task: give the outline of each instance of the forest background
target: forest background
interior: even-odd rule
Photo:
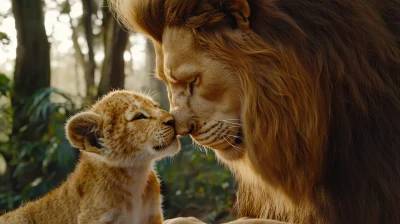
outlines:
[[[117,22],[107,6],[106,0],[0,0],[0,215],[19,206],[26,201],[38,198],[61,184],[73,169],[79,157],[78,150],[70,146],[65,137],[64,126],[66,119],[76,112],[85,108],[107,92],[114,89],[128,89],[152,94],[161,104],[162,108],[168,110],[169,104],[164,84],[153,77],[155,54],[150,40],[138,33],[128,32]],[[176,157],[158,162],[156,167],[162,180],[162,192],[164,196],[164,209],[166,218],[181,216],[195,216],[209,223],[218,223],[232,219],[231,214],[235,198],[235,184],[228,170],[216,161],[213,152],[195,145],[189,137],[181,138],[182,150]]]

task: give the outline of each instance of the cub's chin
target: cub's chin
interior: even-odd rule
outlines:
[[[169,157],[171,157],[175,155],[179,152],[180,148],[180,143],[178,139],[177,138],[173,138],[171,141],[158,145],[154,146],[153,149],[156,153],[158,158]]]

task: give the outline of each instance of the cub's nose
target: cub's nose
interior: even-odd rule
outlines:
[[[165,125],[169,126],[174,127],[175,124],[175,120],[172,118],[170,118],[170,119],[162,123]]]

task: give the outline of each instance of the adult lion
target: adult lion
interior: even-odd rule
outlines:
[[[176,120],[176,130],[182,135],[189,133],[197,143],[214,149],[219,159],[225,163],[235,175],[239,183],[237,210],[240,216],[300,223],[400,223],[400,0],[197,0],[113,0],[111,4],[125,24],[146,34],[153,40],[157,55],[157,75],[167,84],[172,113]]]

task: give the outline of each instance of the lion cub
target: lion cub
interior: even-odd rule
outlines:
[[[157,104],[149,97],[128,91],[114,91],[103,98],[89,109],[70,118],[66,125],[67,137],[72,145],[80,149],[81,157],[74,171],[60,187],[52,191],[39,200],[30,202],[18,209],[0,217],[0,223],[14,224],[37,223],[41,224],[76,223],[132,223],[145,224],[162,223],[163,219],[159,181],[153,167],[154,160],[173,155],[179,151],[180,145],[173,126],[174,122],[172,115],[158,108]]]

